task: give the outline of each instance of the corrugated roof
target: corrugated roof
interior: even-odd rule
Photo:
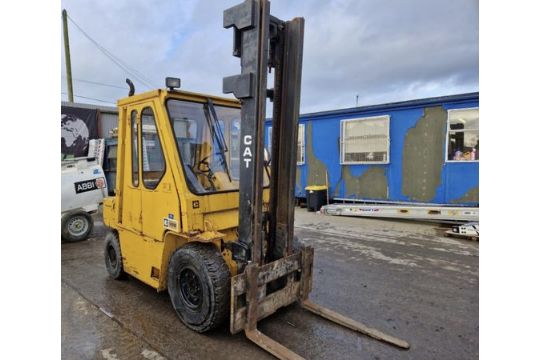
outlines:
[[[62,101],[61,104],[63,106],[78,108],[88,109],[93,110],[98,110],[103,113],[112,113],[116,114],[118,113],[118,109],[116,107],[106,106],[91,104],[82,103],[70,102]]]

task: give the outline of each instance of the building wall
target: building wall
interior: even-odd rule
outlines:
[[[309,185],[325,185],[327,172],[330,186],[329,192],[332,198],[340,198],[423,203],[477,205],[479,201],[479,162],[446,162],[447,110],[479,107],[478,93],[432,99],[418,100],[407,102],[320,113],[300,115],[300,123],[305,124],[305,164],[297,166],[296,197],[305,197],[305,187]],[[388,164],[340,165],[340,144],[341,120],[373,116],[390,115],[390,151]],[[271,124],[266,122],[266,132]]]
[[[118,112],[105,112],[101,111],[100,114],[98,130],[99,130],[99,138],[111,138],[110,131],[114,128],[118,127]]]

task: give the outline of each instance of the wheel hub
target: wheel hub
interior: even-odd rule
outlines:
[[[117,264],[117,258],[115,249],[111,246],[109,246],[107,250],[107,252],[109,260],[110,263],[113,268],[116,268]]]
[[[68,229],[69,233],[75,236],[81,235],[82,234],[86,232],[88,228],[88,223],[85,218],[84,218],[80,216],[75,216],[69,221],[68,225]]]
[[[190,269],[185,269],[181,271],[178,279],[180,283],[180,292],[183,299],[187,306],[193,309],[200,307],[202,303],[202,285],[200,279],[194,271]]]

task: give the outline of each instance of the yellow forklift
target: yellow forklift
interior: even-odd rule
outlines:
[[[371,328],[312,302],[308,298],[312,286],[313,248],[300,245],[294,235],[294,195],[304,22],[303,18],[284,21],[270,15],[268,0],[247,0],[223,12],[223,26],[234,30],[233,55],[240,58],[241,74],[223,78],[223,92],[233,94],[238,100],[180,91],[180,79],[166,78],[166,88],[137,94],[131,82],[129,96],[118,101],[119,118],[115,196],[104,199],[104,223],[110,228],[105,241],[105,263],[111,278],[120,279],[128,274],[160,291],[167,290],[178,317],[188,327],[199,332],[205,332],[228,320],[232,334],[243,331],[250,340],[280,359],[302,359],[298,355],[258,331],[256,322],[297,301],[305,309],[351,329],[402,348],[409,348],[408,343]],[[271,155],[264,151],[264,126],[267,97],[273,104]],[[267,89],[268,72],[273,71],[274,89]]]

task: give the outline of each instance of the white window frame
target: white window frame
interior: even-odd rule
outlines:
[[[298,155],[300,154],[297,154],[297,160],[296,164],[299,165],[304,165],[305,163],[305,148],[306,144],[305,141],[305,124],[299,122],[298,127],[298,134],[302,134],[302,145],[301,149],[302,161],[298,161]],[[267,148],[270,152],[271,151],[272,141],[272,126],[269,126],[267,132],[268,137],[267,135],[268,144]],[[298,147],[298,142],[297,145]]]
[[[479,112],[479,107],[470,107],[466,108],[460,108],[448,109],[447,112],[447,117],[446,121],[447,125],[446,129],[447,129],[446,133],[445,146],[445,162],[450,163],[475,163],[479,162],[479,159],[473,160],[449,160],[449,156],[448,151],[449,150],[448,145],[450,131],[454,131],[455,132],[457,130],[451,130],[450,127],[450,113],[454,111],[475,110],[476,108]],[[479,133],[479,128],[477,129],[469,129],[469,131],[478,131]],[[464,132],[468,130],[462,130]]]
[[[390,162],[390,141],[391,143],[390,134],[390,128],[391,124],[390,119],[390,115],[380,115],[374,116],[350,119],[344,119],[340,121],[340,165],[352,165],[361,164],[366,165],[389,164]],[[345,127],[344,125],[348,122],[364,121],[365,120],[384,120],[388,122],[387,131],[387,157],[386,161],[344,161],[345,152],[344,131]]]
[[[305,145],[306,147],[305,140],[305,124],[301,123],[299,123],[298,126],[298,134],[300,134],[302,135],[301,140],[301,157],[302,161],[299,162],[298,159],[298,155],[300,154],[297,154],[297,165],[304,165],[305,163]],[[297,146],[298,148],[298,144],[297,142]]]

